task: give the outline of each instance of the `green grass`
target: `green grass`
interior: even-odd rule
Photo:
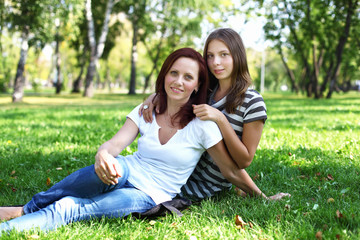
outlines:
[[[35,232],[12,233],[2,239],[25,239],[39,237],[43,239],[167,239],[248,239],[314,239],[317,232],[321,231],[323,239],[360,239],[360,189],[360,94],[334,95],[333,99],[314,100],[297,96],[273,94],[263,94],[268,110],[268,117],[260,144],[253,163],[247,170],[257,184],[268,196],[281,191],[291,193],[293,197],[277,202],[270,202],[262,199],[240,198],[233,191],[192,206],[179,218],[170,215],[159,218],[154,221],[134,219],[104,219],[87,222],[78,222],[51,232]],[[0,205],[23,204],[30,200],[33,194],[47,189],[53,184],[77,169],[92,164],[99,145],[113,136],[123,123],[127,113],[143,99],[144,95],[131,96],[123,95],[97,95],[92,99],[87,99],[77,95],[59,95],[36,94],[26,96],[23,103],[12,104],[10,95],[0,95]],[[252,223],[252,227],[246,225],[244,229],[237,228],[234,220],[236,215],[240,215],[245,222]],[[136,151],[136,144],[132,144],[122,154],[128,154]]]

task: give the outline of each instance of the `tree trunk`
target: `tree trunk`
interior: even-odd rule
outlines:
[[[290,80],[291,86],[291,90],[296,92],[297,94],[299,91],[299,89],[297,85],[295,80],[295,76],[292,70],[289,68],[284,56],[283,52],[280,45],[279,47],[278,47],[278,48],[282,62],[286,70]]]
[[[80,90],[82,86],[82,77],[84,70],[86,62],[86,55],[88,50],[88,46],[86,44],[83,50],[83,52],[80,59],[80,64],[81,64],[80,68],[80,72],[77,78],[73,83],[73,86],[72,93],[80,93]]]
[[[357,0],[354,1],[356,2],[348,1],[348,6],[346,20],[345,25],[344,32],[340,37],[338,45],[336,49],[336,65],[333,72],[331,76],[329,90],[327,97],[328,99],[331,98],[333,91],[335,90],[337,77],[339,73],[342,58],[343,50],[348,38],[350,30],[351,24],[352,15],[354,14],[354,6],[357,6]]]
[[[28,53],[28,48],[29,26],[25,26],[23,29],[21,36],[22,41],[20,54],[20,58],[18,63],[17,70],[14,83],[14,91],[12,95],[12,102],[21,102],[23,98],[24,92],[25,77],[24,76],[24,69]]]
[[[61,73],[60,67],[61,61],[59,50],[60,41],[59,40],[59,33],[57,28],[56,39],[56,50],[55,54],[56,56],[56,74],[57,78],[56,87],[56,94],[60,94],[62,86]]]
[[[313,56],[313,71],[312,86],[312,90],[314,94],[315,99],[317,99],[319,98],[318,89],[318,79],[319,73],[318,62],[316,56],[316,47],[314,43],[315,41],[315,36],[313,36],[313,45],[312,43],[313,52],[312,50]]]
[[[94,89],[93,88],[93,78],[96,72],[96,68],[98,60],[102,55],[108,30],[108,26],[112,9],[114,4],[114,0],[109,0],[107,4],[104,20],[101,33],[98,44],[96,44],[95,30],[94,21],[91,9],[91,0],[86,0],[86,16],[88,23],[88,33],[90,49],[91,54],[85,82],[85,86],[84,97],[92,97]]]
[[[299,39],[295,30],[295,26],[290,24],[289,26],[290,32],[293,36],[295,41],[296,47],[297,50],[299,51],[303,65],[305,69],[305,77],[309,78],[308,79],[308,83],[306,85],[307,96],[310,97],[312,96],[312,92],[310,87],[308,86],[311,85],[310,66],[305,55],[306,50],[305,52],[302,42]],[[291,11],[289,10],[285,0],[285,8],[290,20],[291,15]]]
[[[136,94],[136,71],[137,53],[137,36],[138,32],[137,25],[137,21],[135,20],[132,21],[133,31],[133,35],[131,53],[131,70],[130,81],[129,90],[128,94],[133,95],[131,94]]]
[[[82,86],[81,82],[82,76],[84,71],[85,63],[82,63],[81,66],[80,72],[77,78],[73,83],[73,86],[72,93],[78,93],[80,92],[81,84]]]
[[[153,63],[153,66],[149,74],[146,76],[145,81],[143,92],[144,93],[145,93],[147,88],[148,88],[150,79],[154,71],[157,69],[158,65],[158,61],[160,56],[161,48],[163,41],[166,29],[165,25],[164,27],[163,25],[162,28],[160,39],[158,44],[157,45],[156,49],[156,53],[155,57],[152,57],[152,49],[149,49],[148,44],[147,46],[146,41],[143,41],[144,44],[151,59]]]

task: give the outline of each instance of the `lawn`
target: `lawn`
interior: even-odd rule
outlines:
[[[254,160],[247,170],[256,183],[268,196],[280,192],[290,192],[293,197],[277,202],[254,198],[242,198],[232,191],[194,205],[185,211],[182,218],[170,215],[153,220],[128,219],[104,219],[87,222],[78,222],[48,233],[36,231],[17,233],[2,237],[2,239],[114,239],[314,239],[360,239],[360,175],[360,93],[354,92],[346,95],[334,95],[332,99],[315,100],[287,94],[283,95],[266,93],[264,97],[268,110],[268,117],[260,144]],[[112,94],[99,94],[90,100],[77,95],[53,95],[39,94],[25,96],[23,103],[12,104],[10,95],[0,95],[0,205],[24,204],[31,199],[32,195],[49,187],[77,169],[92,164],[98,147],[105,141],[112,137],[125,121],[126,115],[133,107],[142,102],[144,95],[133,96]],[[121,154],[129,154],[136,151],[136,144],[132,144]],[[235,218],[238,214],[246,224],[242,227],[236,225]]]

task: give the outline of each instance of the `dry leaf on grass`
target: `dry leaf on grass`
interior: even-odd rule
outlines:
[[[336,217],[340,219],[344,217],[342,213],[338,210],[336,210]]]
[[[316,239],[321,240],[322,240],[322,233],[323,232],[319,231],[315,234]]]
[[[51,179],[48,177],[46,181],[46,185],[49,186],[51,183]]]
[[[327,177],[328,180],[334,180],[333,176],[330,174],[328,174]]]

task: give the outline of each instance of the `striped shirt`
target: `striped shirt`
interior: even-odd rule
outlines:
[[[197,200],[212,196],[217,193],[224,190],[229,190],[233,185],[225,179],[221,173],[220,170],[208,153],[206,152],[201,156],[200,160],[191,176],[189,178],[187,182],[182,188],[181,196],[186,196]],[[234,114],[229,114],[224,107],[226,100],[226,96],[217,102],[213,102],[213,96],[210,96],[209,105],[218,109],[227,117],[227,119],[238,136],[241,141],[242,137],[243,129],[243,124],[259,120],[265,121],[267,119],[266,106],[262,97],[256,90],[248,89],[245,94],[245,98],[241,106],[237,107]]]

